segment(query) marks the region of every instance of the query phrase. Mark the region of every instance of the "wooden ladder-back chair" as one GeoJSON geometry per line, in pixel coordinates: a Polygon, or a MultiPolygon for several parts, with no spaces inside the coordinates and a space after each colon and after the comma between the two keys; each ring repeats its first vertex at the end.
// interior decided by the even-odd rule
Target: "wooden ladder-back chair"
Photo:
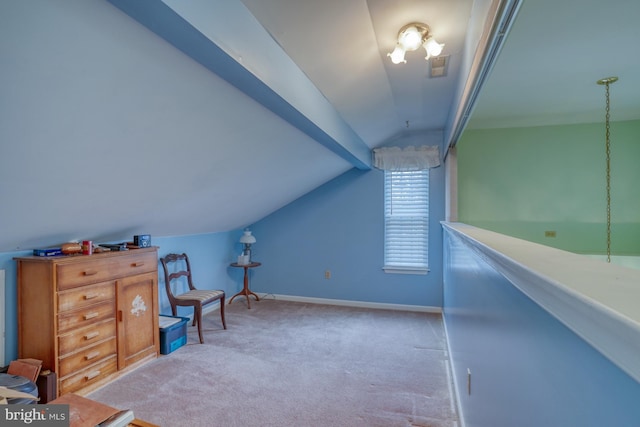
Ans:
{"type": "Polygon", "coordinates": [[[200,343],[204,343],[202,332],[202,307],[216,301],[220,301],[220,312],[223,328],[227,330],[226,326],[224,310],[225,306],[225,292],[222,290],[200,290],[195,288],[193,284],[190,264],[189,259],[186,253],[180,254],[169,254],[160,259],[164,272],[166,291],[172,310],[173,316],[177,316],[177,306],[194,306],[193,326],[197,324],[200,343]],[[189,290],[185,292],[174,294],[171,286],[173,281],[181,278],[186,277],[189,290]]]}

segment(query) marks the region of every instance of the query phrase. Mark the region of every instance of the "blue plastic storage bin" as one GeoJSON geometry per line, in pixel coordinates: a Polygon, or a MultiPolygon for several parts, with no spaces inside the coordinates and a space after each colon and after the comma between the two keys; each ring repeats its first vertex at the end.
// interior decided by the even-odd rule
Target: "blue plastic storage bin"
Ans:
{"type": "Polygon", "coordinates": [[[190,319],[189,318],[160,315],[159,325],[160,323],[160,353],[166,355],[176,350],[186,344],[187,338],[186,332],[187,330],[187,324],[190,319]]]}

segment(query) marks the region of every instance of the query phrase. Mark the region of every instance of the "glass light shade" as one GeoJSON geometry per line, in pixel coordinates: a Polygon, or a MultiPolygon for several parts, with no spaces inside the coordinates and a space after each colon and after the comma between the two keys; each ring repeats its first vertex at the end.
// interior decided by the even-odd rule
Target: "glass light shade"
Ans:
{"type": "Polygon", "coordinates": [[[245,230],[243,235],[242,235],[240,239],[240,243],[247,244],[252,244],[256,242],[256,238],[252,235],[250,230],[245,230]]]}
{"type": "Polygon", "coordinates": [[[387,54],[391,59],[391,60],[394,64],[405,63],[407,62],[404,58],[405,54],[405,50],[399,45],[396,45],[396,46],[393,52],[387,54]]]}
{"type": "Polygon", "coordinates": [[[444,46],[444,44],[440,44],[432,37],[431,37],[425,42],[424,47],[427,54],[426,60],[433,56],[437,56],[441,54],[444,46]]]}
{"type": "Polygon", "coordinates": [[[410,51],[418,49],[422,44],[422,33],[414,26],[410,26],[403,31],[399,36],[398,41],[404,49],[410,51]]]}

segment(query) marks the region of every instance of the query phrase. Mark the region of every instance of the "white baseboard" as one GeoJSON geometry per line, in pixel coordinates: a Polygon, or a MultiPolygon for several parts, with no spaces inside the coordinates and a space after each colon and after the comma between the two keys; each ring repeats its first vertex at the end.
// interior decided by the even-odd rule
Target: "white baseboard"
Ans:
{"type": "Polygon", "coordinates": [[[363,301],[343,300],[323,298],[307,297],[286,295],[274,294],[259,294],[261,299],[265,299],[269,297],[278,300],[309,303],[318,304],[332,305],[367,308],[406,311],[432,313],[441,314],[443,310],[439,307],[411,305],[367,302],[363,301]]]}
{"type": "MultiPolygon", "coordinates": [[[[217,302],[204,306],[202,312],[203,310],[203,315],[210,313],[214,311],[219,310],[220,306],[220,302],[218,300],[217,302]]],[[[188,317],[192,320],[193,320],[193,313],[188,317]]]]}

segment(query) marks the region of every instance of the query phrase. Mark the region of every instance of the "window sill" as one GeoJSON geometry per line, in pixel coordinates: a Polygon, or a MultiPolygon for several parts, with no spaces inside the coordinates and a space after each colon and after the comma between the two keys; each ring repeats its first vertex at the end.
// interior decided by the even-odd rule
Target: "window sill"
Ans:
{"type": "Polygon", "coordinates": [[[412,267],[390,266],[384,266],[383,269],[385,273],[396,274],[406,274],[421,275],[425,275],[429,273],[429,269],[425,267],[420,268],[416,267],[412,267]]]}

